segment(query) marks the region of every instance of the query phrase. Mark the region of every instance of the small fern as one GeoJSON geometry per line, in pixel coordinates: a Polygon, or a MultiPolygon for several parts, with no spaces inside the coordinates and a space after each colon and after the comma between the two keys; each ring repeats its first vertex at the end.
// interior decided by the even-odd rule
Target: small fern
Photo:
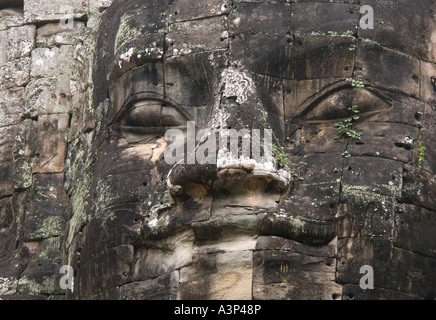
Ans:
{"type": "Polygon", "coordinates": [[[338,129],[339,135],[339,137],[335,140],[342,141],[346,138],[356,139],[361,140],[363,133],[363,132],[354,130],[353,127],[354,122],[360,119],[358,107],[359,106],[355,105],[347,109],[350,111],[350,116],[346,119],[344,121],[338,122],[334,124],[334,127],[338,129]]]}
{"type": "Polygon", "coordinates": [[[422,140],[422,136],[420,135],[418,139],[418,146],[417,150],[419,154],[418,157],[418,164],[419,168],[422,168],[424,164],[425,158],[425,153],[427,149],[427,148],[424,144],[422,140]]]}

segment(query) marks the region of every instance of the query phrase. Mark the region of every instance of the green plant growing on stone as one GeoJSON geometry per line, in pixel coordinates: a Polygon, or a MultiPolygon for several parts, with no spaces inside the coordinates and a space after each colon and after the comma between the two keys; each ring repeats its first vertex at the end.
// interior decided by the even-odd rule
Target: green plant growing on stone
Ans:
{"type": "Polygon", "coordinates": [[[284,148],[279,145],[273,144],[272,149],[272,151],[277,161],[279,168],[282,168],[290,172],[292,163],[288,156],[284,150],[284,148]]]}
{"type": "Polygon", "coordinates": [[[284,147],[282,147],[277,137],[276,137],[273,133],[275,142],[272,145],[272,152],[274,156],[277,160],[278,165],[280,169],[284,169],[291,172],[292,162],[289,158],[288,154],[285,151],[284,147]]]}
{"type": "Polygon", "coordinates": [[[347,109],[351,112],[350,113],[348,118],[343,121],[335,123],[334,126],[338,130],[339,134],[339,137],[335,140],[342,141],[346,138],[356,139],[360,140],[362,138],[363,132],[354,130],[353,127],[354,122],[360,119],[360,115],[359,117],[360,112],[357,105],[355,105],[347,109]]]}
{"type": "Polygon", "coordinates": [[[418,156],[418,164],[419,168],[422,168],[424,163],[425,158],[425,153],[427,149],[425,145],[424,145],[422,140],[422,136],[420,135],[418,139],[418,146],[417,150],[419,155],[418,156]]]}
{"type": "Polygon", "coordinates": [[[352,43],[348,49],[350,51],[354,51],[359,47],[357,45],[353,44],[352,43]]]}
{"type": "Polygon", "coordinates": [[[363,82],[358,80],[356,80],[352,78],[346,78],[346,81],[351,82],[351,85],[354,87],[359,88],[363,88],[365,87],[363,82]]]}
{"type": "Polygon", "coordinates": [[[351,154],[347,151],[346,151],[340,155],[342,155],[342,157],[346,158],[350,158],[351,156],[351,154]]]}
{"type": "MultiPolygon", "coordinates": [[[[271,149],[273,155],[277,161],[278,167],[280,169],[284,169],[290,172],[291,179],[297,178],[300,180],[304,180],[298,172],[300,167],[308,164],[302,160],[297,164],[293,163],[286,152],[284,147],[280,143],[279,139],[278,139],[273,132],[273,135],[275,142],[272,144],[271,149]]],[[[306,156],[303,157],[306,158],[306,156]]]]}

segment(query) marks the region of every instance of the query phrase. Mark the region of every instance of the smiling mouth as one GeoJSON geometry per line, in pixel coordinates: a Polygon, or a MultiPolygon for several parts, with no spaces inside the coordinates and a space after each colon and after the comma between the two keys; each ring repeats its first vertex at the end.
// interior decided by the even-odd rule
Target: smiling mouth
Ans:
{"type": "Polygon", "coordinates": [[[329,219],[323,220],[306,218],[307,217],[273,213],[268,213],[259,217],[259,231],[261,236],[277,236],[292,240],[306,245],[317,246],[324,246],[330,243],[338,234],[339,225],[343,217],[329,219]]]}

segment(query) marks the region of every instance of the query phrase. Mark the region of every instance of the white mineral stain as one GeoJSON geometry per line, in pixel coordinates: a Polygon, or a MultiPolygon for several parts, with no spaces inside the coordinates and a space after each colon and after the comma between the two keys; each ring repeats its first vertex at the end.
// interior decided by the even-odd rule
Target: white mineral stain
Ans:
{"type": "Polygon", "coordinates": [[[133,48],[130,48],[128,51],[123,54],[120,55],[119,67],[121,68],[122,66],[123,61],[127,61],[126,62],[130,61],[131,57],[133,56],[134,50],[133,48]]]}
{"type": "Polygon", "coordinates": [[[236,101],[241,104],[247,101],[250,94],[254,94],[254,82],[251,77],[244,72],[235,69],[231,67],[225,70],[222,75],[225,86],[224,93],[224,97],[236,97],[237,99],[236,101]]]}

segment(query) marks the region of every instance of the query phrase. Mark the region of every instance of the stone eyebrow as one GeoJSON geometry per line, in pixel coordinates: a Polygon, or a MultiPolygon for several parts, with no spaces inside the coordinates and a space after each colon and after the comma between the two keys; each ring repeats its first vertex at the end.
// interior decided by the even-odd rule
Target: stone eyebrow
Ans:
{"type": "Polygon", "coordinates": [[[164,57],[164,49],[157,46],[153,46],[149,48],[145,48],[144,50],[140,50],[133,46],[125,50],[123,50],[119,53],[115,55],[113,61],[108,74],[108,78],[110,82],[114,82],[118,80],[122,75],[134,69],[142,66],[148,63],[163,63],[164,57]]]}
{"type": "MultiPolygon", "coordinates": [[[[349,89],[353,88],[350,84],[350,82],[344,79],[329,85],[317,92],[310,96],[296,107],[297,108],[294,119],[302,119],[313,110],[317,107],[317,105],[325,99],[332,95],[345,89],[349,89]]],[[[365,87],[364,90],[367,90],[374,94],[377,98],[386,103],[389,104],[388,100],[391,99],[384,94],[379,89],[372,87],[365,87]]]]}

